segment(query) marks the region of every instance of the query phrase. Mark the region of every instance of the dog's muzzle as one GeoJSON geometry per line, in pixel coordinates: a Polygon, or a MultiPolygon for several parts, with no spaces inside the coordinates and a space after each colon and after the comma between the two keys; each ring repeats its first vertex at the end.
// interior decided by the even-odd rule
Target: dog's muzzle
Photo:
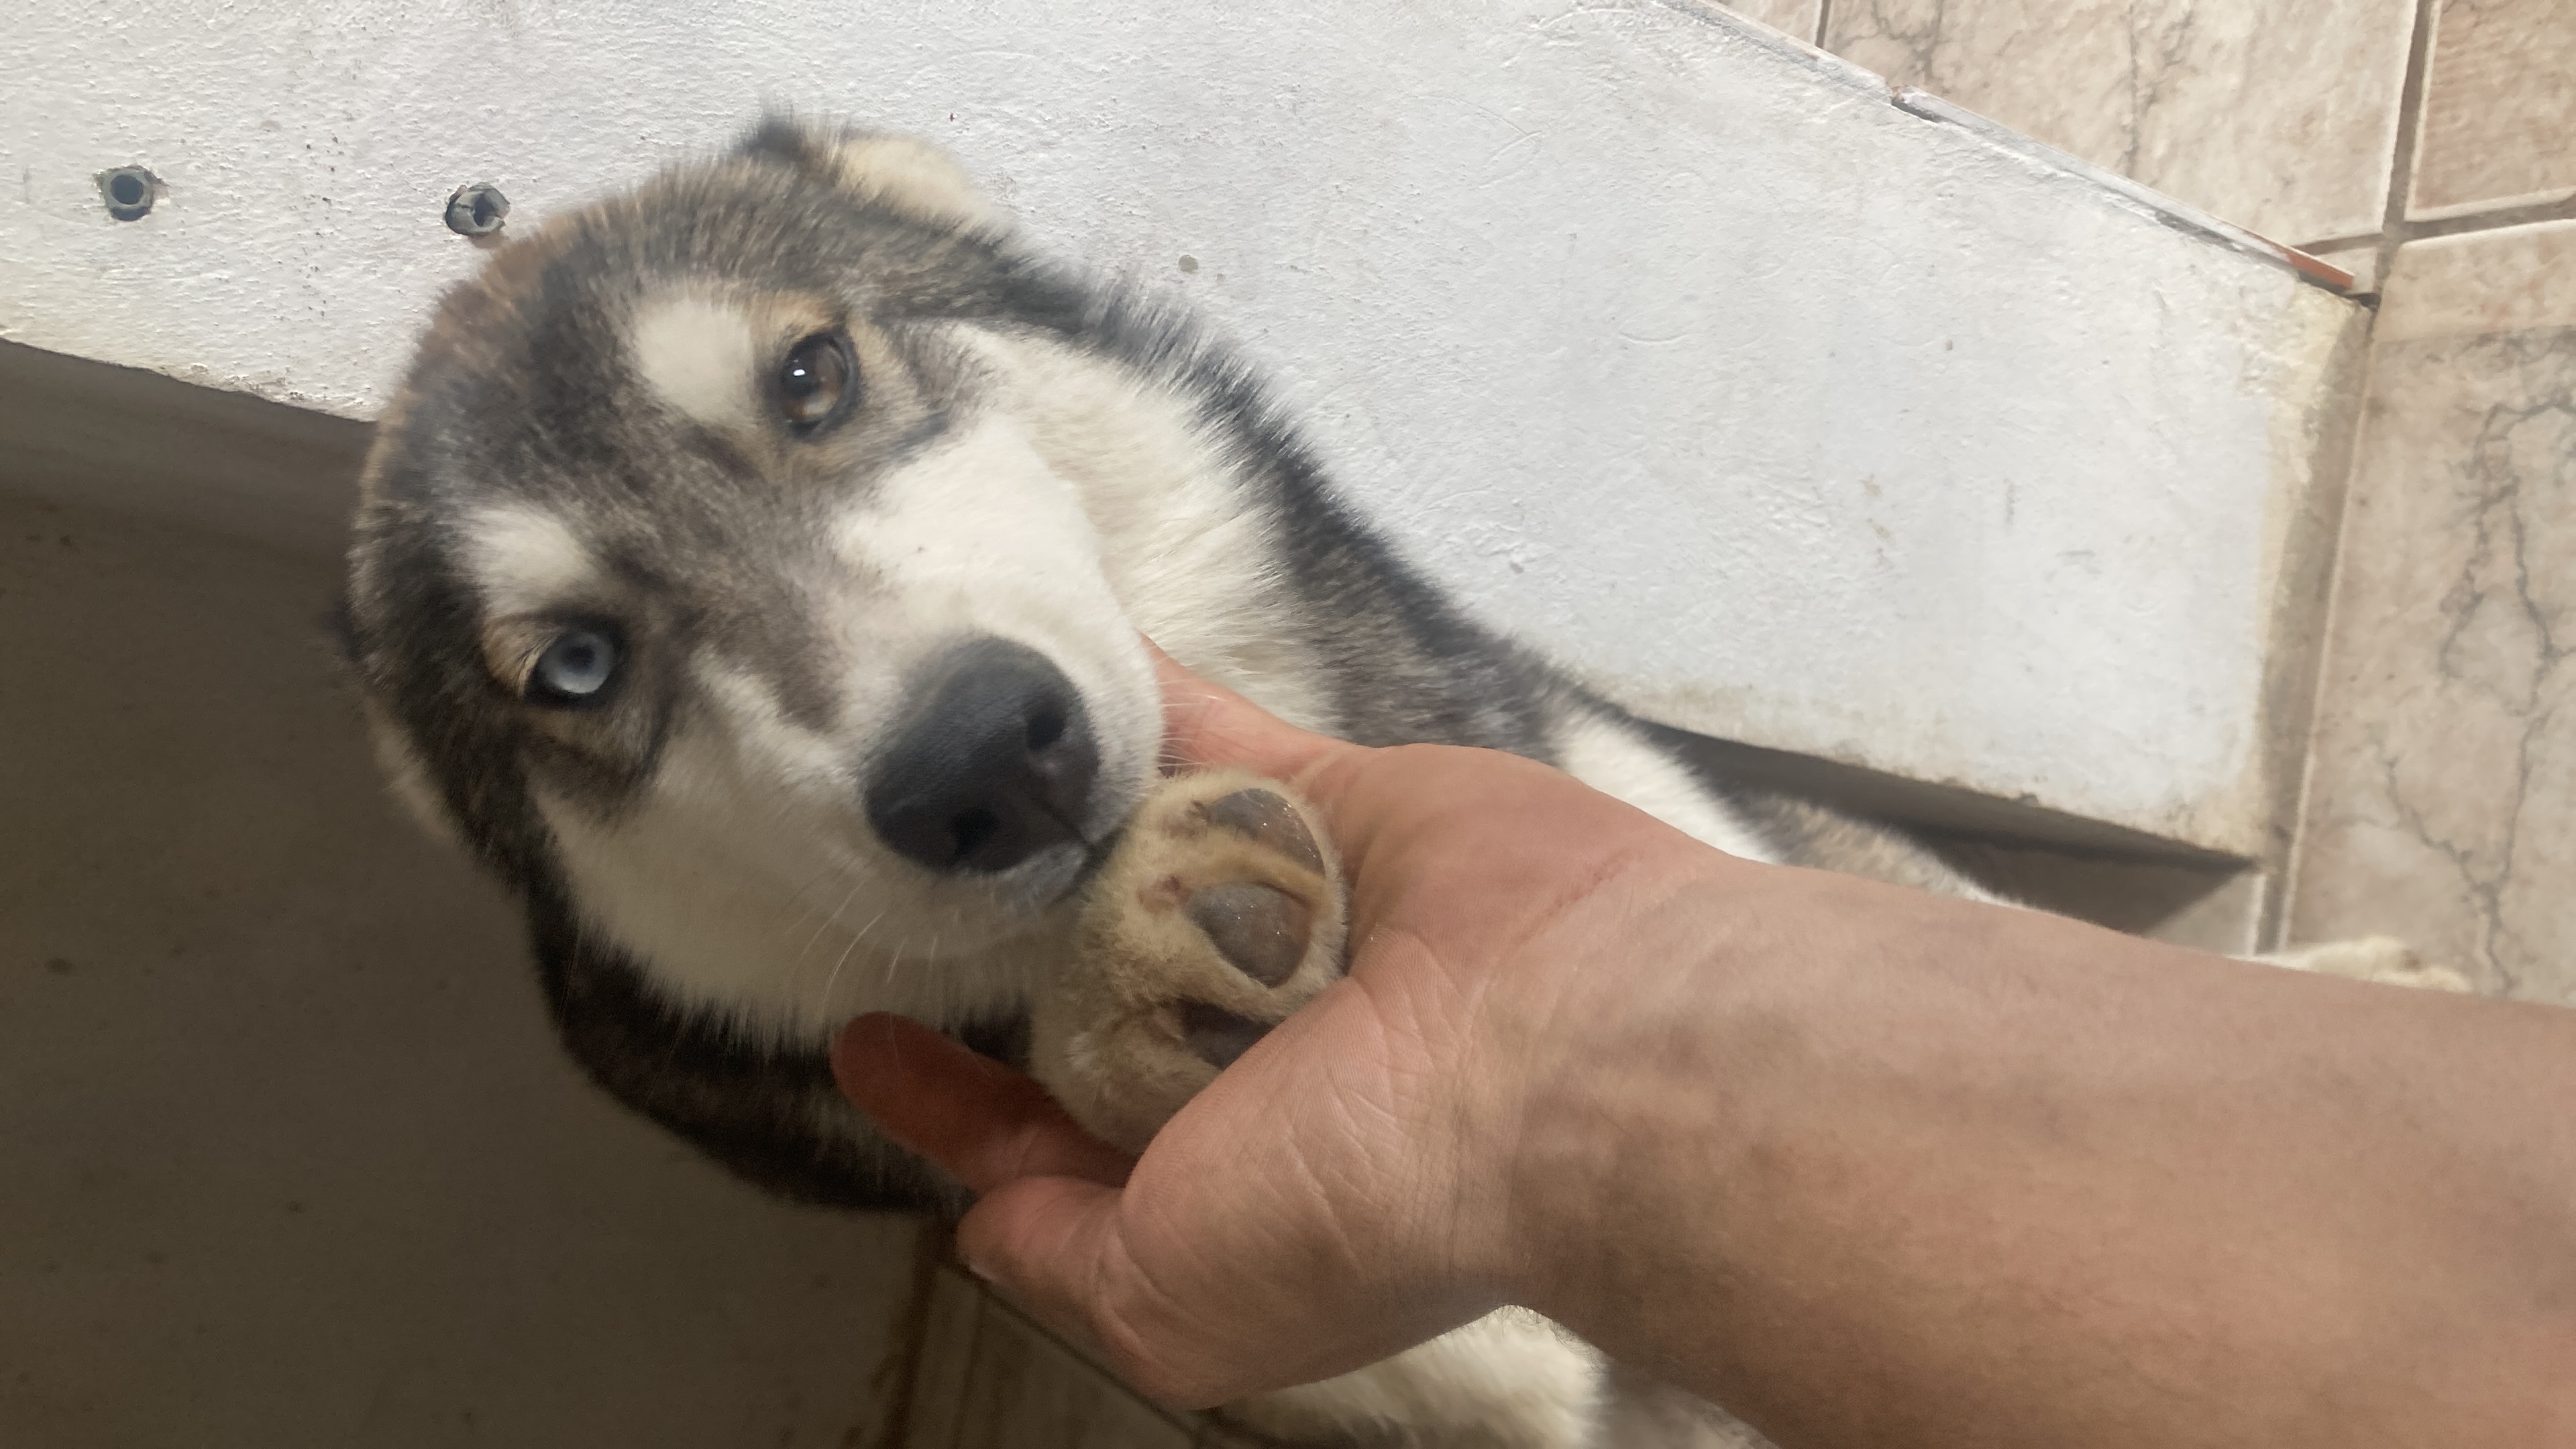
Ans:
{"type": "Polygon", "coordinates": [[[1088,847],[1081,828],[1101,758],[1078,690],[1052,662],[1025,645],[984,637],[937,657],[908,692],[921,702],[899,727],[865,794],[865,809],[872,827],[898,854],[949,875],[1005,872],[1054,846],[1088,847]]]}

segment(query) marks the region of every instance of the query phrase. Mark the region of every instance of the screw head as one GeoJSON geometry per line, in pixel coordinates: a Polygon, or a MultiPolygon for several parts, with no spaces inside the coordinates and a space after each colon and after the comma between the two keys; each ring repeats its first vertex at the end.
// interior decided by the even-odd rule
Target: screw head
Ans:
{"type": "Polygon", "coordinates": [[[477,183],[458,187],[448,199],[444,214],[446,225],[457,234],[472,237],[491,235],[501,230],[509,210],[509,201],[498,188],[488,183],[477,183]]]}
{"type": "Polygon", "coordinates": [[[121,221],[137,220],[148,214],[154,206],[160,186],[158,178],[146,168],[130,165],[100,171],[95,178],[107,210],[112,217],[121,221]]]}

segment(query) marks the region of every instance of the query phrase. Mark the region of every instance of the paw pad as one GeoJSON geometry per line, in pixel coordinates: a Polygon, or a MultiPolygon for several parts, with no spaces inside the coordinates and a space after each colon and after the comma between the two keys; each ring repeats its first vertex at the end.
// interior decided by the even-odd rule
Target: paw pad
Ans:
{"type": "Polygon", "coordinates": [[[1324,869],[1322,853],[1310,832],[1286,799],[1273,791],[1251,787],[1196,806],[1197,813],[1212,825],[1229,830],[1319,873],[1324,869]]]}
{"type": "Polygon", "coordinates": [[[1141,801],[1084,898],[1067,958],[1031,1013],[1032,1071],[1083,1125],[1112,1144],[1138,1151],[1184,1102],[1340,977],[1347,924],[1341,876],[1323,825],[1287,788],[1244,772],[1231,770],[1167,777],[1141,801]]]}
{"type": "Polygon", "coordinates": [[[1190,895],[1184,911],[1232,966],[1265,986],[1277,987],[1293,973],[1306,953],[1311,933],[1312,911],[1305,903],[1272,886],[1256,882],[1233,882],[1205,887],[1190,895]]]}

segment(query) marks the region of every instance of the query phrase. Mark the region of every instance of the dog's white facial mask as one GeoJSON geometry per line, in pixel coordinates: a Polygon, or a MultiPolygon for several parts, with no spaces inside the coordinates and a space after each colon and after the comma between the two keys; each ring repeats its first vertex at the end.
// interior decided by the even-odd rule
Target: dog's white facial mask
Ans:
{"type": "MultiPolygon", "coordinates": [[[[947,1021],[1015,1006],[1041,968],[1058,909],[1153,775],[1162,727],[1151,665],[1102,568],[1100,542],[1077,488],[1048,465],[1016,415],[988,406],[836,502],[738,500],[686,546],[654,535],[653,519],[569,517],[516,501],[471,514],[458,560],[485,606],[487,632],[525,625],[536,648],[547,621],[606,620],[620,641],[622,684],[641,694],[540,722],[575,754],[618,729],[613,711],[655,713],[638,777],[606,799],[585,772],[532,761],[530,788],[585,926],[604,932],[681,1005],[723,1013],[750,1029],[809,1037],[861,1010],[885,1008],[947,1021]],[[936,752],[944,721],[921,717],[950,657],[1000,644],[1057,676],[1090,759],[1077,798],[1061,799],[1061,839],[960,863],[890,843],[870,804],[897,755],[936,752]]],[[[743,407],[715,373],[673,368],[660,373],[698,414],[724,420],[743,407]]],[[[948,781],[945,804],[971,830],[982,804],[973,781],[948,781]]],[[[724,331],[703,314],[689,320],[698,338],[724,331]]]]}

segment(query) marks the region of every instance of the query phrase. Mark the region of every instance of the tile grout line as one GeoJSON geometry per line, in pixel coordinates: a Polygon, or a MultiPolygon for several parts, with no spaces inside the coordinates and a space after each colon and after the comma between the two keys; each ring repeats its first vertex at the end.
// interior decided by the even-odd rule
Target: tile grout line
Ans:
{"type": "Polygon", "coordinates": [[[2576,219],[2576,195],[2559,200],[2500,207],[2453,216],[2402,223],[2403,240],[2409,241],[2503,229],[2518,226],[2576,219]]]}
{"type": "Polygon", "coordinates": [[[1813,39],[1813,43],[1817,49],[1829,51],[1828,40],[1834,4],[1834,0],[1819,0],[1819,11],[1813,39]]]}
{"type": "Polygon", "coordinates": [[[2384,287],[2395,266],[2397,250],[2405,243],[2422,128],[2424,104],[2438,23],[2438,0],[2415,0],[2416,10],[2399,102],[2398,127],[2395,138],[2377,258],[2377,285],[2384,287]]]}

